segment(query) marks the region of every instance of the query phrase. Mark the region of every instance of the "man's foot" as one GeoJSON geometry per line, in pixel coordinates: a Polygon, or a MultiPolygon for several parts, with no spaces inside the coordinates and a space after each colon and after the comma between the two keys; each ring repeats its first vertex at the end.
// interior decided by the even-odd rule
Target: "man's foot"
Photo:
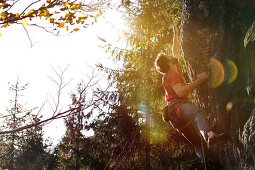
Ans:
{"type": "Polygon", "coordinates": [[[218,134],[213,132],[213,133],[210,134],[208,138],[208,144],[209,146],[213,144],[218,141],[220,141],[226,139],[226,135],[227,134],[223,133],[218,134]]]}

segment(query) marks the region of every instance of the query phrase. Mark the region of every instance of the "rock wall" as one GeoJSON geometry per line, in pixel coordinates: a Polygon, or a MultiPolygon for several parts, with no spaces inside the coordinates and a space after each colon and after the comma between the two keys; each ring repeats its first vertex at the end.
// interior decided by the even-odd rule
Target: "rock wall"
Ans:
{"type": "MultiPolygon", "coordinates": [[[[212,120],[218,124],[220,128],[229,134],[231,141],[237,149],[241,150],[241,154],[245,154],[243,142],[244,138],[239,138],[239,134],[243,132],[243,136],[251,136],[251,131],[247,132],[246,128],[255,129],[255,123],[246,123],[248,119],[251,121],[251,114],[254,107],[255,95],[255,0],[183,0],[183,8],[181,28],[182,50],[188,67],[189,79],[194,80],[197,74],[202,72],[215,73],[209,66],[212,58],[216,59],[222,66],[224,70],[224,81],[216,87],[210,88],[206,82],[197,90],[197,96],[199,100],[209,113],[212,120]]],[[[250,147],[251,143],[245,148],[250,147]]]]}
{"type": "Polygon", "coordinates": [[[253,24],[255,13],[255,1],[232,1],[216,0],[212,1],[202,0],[184,0],[183,6],[182,25],[182,49],[186,60],[189,66],[189,75],[191,79],[194,79],[196,74],[204,71],[209,73],[209,63],[211,58],[215,58],[221,63],[224,68],[225,73],[224,82],[215,88],[208,88],[208,84],[205,83],[199,90],[198,94],[201,100],[209,111],[216,115],[219,121],[223,118],[229,121],[225,128],[227,130],[234,124],[234,126],[244,125],[249,116],[254,102],[253,86],[255,71],[254,64],[254,35],[252,31],[255,27],[253,24]],[[233,77],[233,70],[234,65],[237,69],[237,77],[230,82],[233,77]],[[232,107],[230,109],[226,109],[228,103],[232,103],[232,107]],[[239,120],[234,120],[235,114],[239,120]],[[247,33],[249,31],[252,33],[247,33]]]}

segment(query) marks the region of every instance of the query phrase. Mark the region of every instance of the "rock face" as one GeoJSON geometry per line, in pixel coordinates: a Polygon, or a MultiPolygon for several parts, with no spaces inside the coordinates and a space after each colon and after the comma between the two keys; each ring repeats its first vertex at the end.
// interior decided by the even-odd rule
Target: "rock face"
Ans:
{"type": "Polygon", "coordinates": [[[255,157],[255,110],[254,108],[250,117],[244,126],[244,129],[241,137],[241,141],[244,147],[242,153],[243,167],[251,167],[249,168],[255,167],[255,161],[254,163],[255,157]]]}
{"type": "Polygon", "coordinates": [[[254,106],[255,88],[255,0],[215,0],[211,1],[205,0],[183,0],[182,27],[182,48],[184,56],[188,66],[188,71],[190,79],[194,79],[197,74],[202,72],[215,73],[209,66],[210,58],[214,58],[221,63],[221,65],[224,70],[224,81],[215,88],[208,88],[208,84],[203,84],[197,92],[198,99],[203,103],[205,107],[220,127],[222,129],[231,136],[231,139],[237,148],[242,148],[241,141],[238,137],[238,130],[247,129],[248,124],[246,122],[249,118],[254,106]],[[245,122],[246,126],[244,127],[245,122]]]}

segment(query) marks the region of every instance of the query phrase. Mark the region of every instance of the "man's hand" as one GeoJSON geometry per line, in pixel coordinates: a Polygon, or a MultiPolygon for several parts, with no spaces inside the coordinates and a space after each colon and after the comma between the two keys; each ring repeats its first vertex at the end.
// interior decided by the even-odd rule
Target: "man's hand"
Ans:
{"type": "Polygon", "coordinates": [[[203,72],[203,73],[197,75],[197,79],[196,80],[200,83],[204,82],[208,77],[207,73],[203,72]]]}
{"type": "Polygon", "coordinates": [[[195,88],[196,88],[208,78],[208,76],[205,72],[203,73],[202,73],[198,75],[197,74],[197,79],[193,82],[189,84],[185,85],[182,85],[182,83],[178,83],[172,86],[173,90],[174,90],[178,97],[182,97],[190,93],[195,88]]]}
{"type": "Polygon", "coordinates": [[[183,97],[191,92],[192,92],[193,89],[196,88],[208,78],[208,75],[204,72],[202,73],[198,75],[197,74],[197,79],[193,82],[190,84],[186,85],[182,85],[182,83],[178,83],[172,86],[173,90],[174,90],[178,97],[183,97]]]}
{"type": "Polygon", "coordinates": [[[176,23],[175,19],[174,21],[173,19],[173,30],[174,34],[173,41],[173,56],[179,60],[180,52],[179,40],[178,35],[178,29],[176,23]]]}
{"type": "Polygon", "coordinates": [[[175,20],[173,20],[173,31],[176,33],[178,33],[178,30],[177,25],[175,20]]]}

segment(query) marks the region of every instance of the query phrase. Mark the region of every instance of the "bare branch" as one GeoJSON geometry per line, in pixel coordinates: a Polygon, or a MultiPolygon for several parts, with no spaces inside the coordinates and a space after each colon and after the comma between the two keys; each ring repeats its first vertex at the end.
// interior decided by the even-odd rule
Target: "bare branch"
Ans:
{"type": "Polygon", "coordinates": [[[22,11],[20,15],[23,15],[28,8],[37,3],[41,1],[42,0],[36,0],[38,1],[33,2],[26,7],[23,11],[23,13],[22,11]]]}
{"type": "MultiPolygon", "coordinates": [[[[59,109],[60,101],[61,96],[63,88],[67,86],[67,84],[69,84],[71,80],[66,83],[65,84],[64,77],[64,73],[66,72],[67,68],[67,66],[64,70],[59,68],[60,72],[59,72],[54,69],[53,70],[56,75],[58,79],[58,81],[57,81],[52,78],[53,82],[57,85],[58,91],[57,89],[57,94],[54,106],[51,105],[53,114],[48,118],[41,121],[39,121],[23,126],[9,130],[4,131],[0,131],[0,135],[18,132],[23,130],[26,129],[38,126],[43,126],[57,119],[64,118],[72,114],[75,114],[81,111],[83,111],[87,109],[91,109],[93,107],[97,106],[98,103],[104,98],[107,93],[102,93],[99,97],[99,95],[94,98],[92,97],[90,100],[86,101],[87,93],[88,93],[90,89],[92,94],[95,90],[91,89],[94,86],[100,81],[96,79],[98,75],[96,75],[94,70],[93,69],[92,74],[89,78],[86,84],[83,80],[82,83],[78,88],[78,94],[77,99],[69,109],[65,111],[61,111],[61,109],[59,109]]],[[[109,84],[104,90],[100,90],[100,91],[104,91],[106,92],[111,86],[111,84],[109,84]]],[[[45,103],[44,103],[37,113],[37,115],[41,112],[43,107],[45,103]]]]}
{"type": "Polygon", "coordinates": [[[17,0],[14,2],[13,3],[7,10],[7,11],[11,9],[18,1],[19,3],[19,0],[17,0]]]}
{"type": "Polygon", "coordinates": [[[38,116],[40,114],[44,107],[46,103],[46,102],[45,100],[39,109],[36,115],[38,116]]]}
{"type": "MultiPolygon", "coordinates": [[[[54,35],[56,35],[54,32],[50,31],[47,29],[45,29],[47,28],[36,24],[30,24],[30,26],[34,26],[42,29],[48,33],[50,33],[54,35]]],[[[18,22],[17,24],[19,24],[18,22]]]]}
{"type": "Polygon", "coordinates": [[[23,27],[25,31],[30,42],[31,49],[33,46],[33,44],[28,32],[24,25],[23,26],[23,27]]]}
{"type": "Polygon", "coordinates": [[[10,117],[12,115],[3,115],[5,116],[1,116],[0,119],[10,117]]]}
{"type": "Polygon", "coordinates": [[[49,77],[50,80],[57,85],[57,89],[56,96],[57,94],[56,100],[52,97],[54,104],[55,105],[53,109],[52,104],[51,106],[53,113],[52,115],[54,116],[58,111],[59,110],[60,98],[63,90],[72,80],[71,78],[66,84],[64,81],[64,75],[66,71],[68,68],[68,66],[63,70],[60,68],[59,67],[60,73],[55,69],[52,67],[51,67],[56,76],[57,76],[58,80],[58,81],[54,79],[51,77],[49,77]]]}
{"type": "MultiPolygon", "coordinates": [[[[99,98],[90,104],[88,105],[81,105],[77,107],[69,109],[69,110],[62,112],[59,113],[54,116],[51,117],[42,121],[41,121],[31,124],[21,127],[17,128],[13,130],[5,131],[0,131],[0,135],[5,134],[13,133],[15,132],[22,131],[22,130],[30,128],[41,125],[42,124],[50,121],[53,120],[65,117],[69,115],[70,113],[74,114],[77,112],[72,112],[78,109],[81,111],[85,110],[89,108],[95,104],[99,101],[102,100],[103,96],[100,97],[102,98],[99,98]]],[[[109,88],[108,86],[106,90],[109,88]]]]}

